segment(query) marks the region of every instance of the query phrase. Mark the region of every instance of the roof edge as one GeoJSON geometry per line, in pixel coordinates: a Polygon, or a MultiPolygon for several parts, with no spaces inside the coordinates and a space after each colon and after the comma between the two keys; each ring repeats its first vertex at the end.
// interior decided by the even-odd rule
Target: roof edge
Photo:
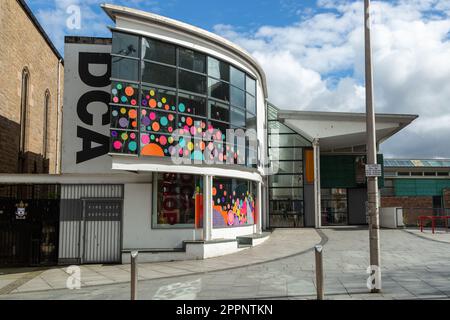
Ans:
{"type": "Polygon", "coordinates": [[[244,49],[230,41],[218,35],[211,32],[184,22],[145,11],[112,4],[103,3],[101,6],[105,13],[110,17],[112,21],[116,22],[116,16],[119,15],[128,16],[141,19],[158,24],[164,25],[169,28],[187,33],[197,37],[214,43],[214,44],[234,53],[251,64],[260,75],[265,98],[267,99],[268,95],[266,75],[260,64],[251,55],[251,54],[244,49]]]}
{"type": "Polygon", "coordinates": [[[58,59],[62,61],[63,65],[64,64],[64,60],[62,56],[56,48],[43,28],[30,8],[26,3],[25,0],[16,0],[28,16],[29,17],[31,21],[41,34],[47,43],[58,59]]]}
{"type": "MultiPolygon", "coordinates": [[[[296,111],[292,110],[279,110],[279,118],[285,118],[310,119],[314,118],[329,119],[331,118],[340,119],[348,118],[348,120],[360,120],[366,118],[366,113],[338,112],[316,111],[305,111],[301,110],[296,111]]],[[[401,123],[410,123],[419,117],[419,115],[413,114],[405,114],[383,113],[376,113],[375,116],[378,119],[390,120],[397,121],[401,123]]]]}

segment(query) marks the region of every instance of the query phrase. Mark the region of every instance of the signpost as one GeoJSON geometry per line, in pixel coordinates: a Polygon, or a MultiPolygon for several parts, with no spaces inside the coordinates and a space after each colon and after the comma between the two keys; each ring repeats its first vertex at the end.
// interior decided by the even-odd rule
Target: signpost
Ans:
{"type": "Polygon", "coordinates": [[[370,267],[376,274],[374,275],[377,280],[375,286],[370,288],[372,293],[381,292],[380,246],[379,233],[379,206],[378,199],[379,195],[378,186],[378,172],[381,176],[377,163],[375,118],[373,88],[372,60],[371,41],[370,1],[371,0],[364,0],[364,15],[365,51],[365,80],[366,102],[366,120],[367,142],[367,164],[366,168],[368,200],[369,218],[369,235],[370,257],[370,267]]]}

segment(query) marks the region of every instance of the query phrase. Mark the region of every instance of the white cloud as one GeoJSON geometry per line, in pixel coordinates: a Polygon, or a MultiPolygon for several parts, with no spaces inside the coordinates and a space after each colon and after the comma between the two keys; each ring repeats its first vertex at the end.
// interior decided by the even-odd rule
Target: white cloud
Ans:
{"type": "MultiPolygon", "coordinates": [[[[106,1],[102,0],[52,0],[53,5],[48,7],[47,0],[45,0],[46,4],[44,9],[38,9],[36,13],[37,18],[43,26],[58,49],[63,53],[64,41],[64,35],[73,35],[106,37],[110,36],[108,26],[112,24],[110,20],[100,8],[100,5],[106,1]],[[66,22],[70,15],[66,10],[72,5],[80,6],[81,12],[81,29],[68,29],[66,22]]],[[[145,6],[146,10],[158,13],[160,9],[156,0],[110,0],[106,2],[137,8],[145,6]]],[[[42,0],[33,0],[37,2],[42,0]]]]}
{"type": "MultiPolygon", "coordinates": [[[[372,1],[372,34],[375,92],[377,112],[419,114],[419,119],[406,130],[385,143],[382,149],[388,155],[407,157],[450,157],[450,77],[450,0],[402,0],[398,1],[372,1]]],[[[323,12],[304,17],[294,24],[285,27],[263,26],[253,34],[240,33],[231,26],[218,25],[214,31],[245,47],[262,65],[267,74],[270,100],[281,108],[338,111],[364,111],[364,58],[363,7],[361,1],[355,2],[336,0],[319,0],[318,5],[323,12]]]]}

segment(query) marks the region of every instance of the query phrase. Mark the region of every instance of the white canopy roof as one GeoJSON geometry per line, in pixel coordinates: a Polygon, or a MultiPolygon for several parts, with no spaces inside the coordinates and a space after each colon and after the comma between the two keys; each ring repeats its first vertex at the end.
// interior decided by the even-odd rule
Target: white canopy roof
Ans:
{"type": "MultiPolygon", "coordinates": [[[[360,113],[325,112],[305,111],[288,111],[278,110],[278,120],[311,141],[314,139],[319,139],[321,151],[337,151],[340,149],[352,148],[365,149],[366,141],[366,113],[360,113]]],[[[376,134],[377,144],[381,143],[408,125],[419,116],[415,115],[395,114],[376,114],[376,134]]]]}

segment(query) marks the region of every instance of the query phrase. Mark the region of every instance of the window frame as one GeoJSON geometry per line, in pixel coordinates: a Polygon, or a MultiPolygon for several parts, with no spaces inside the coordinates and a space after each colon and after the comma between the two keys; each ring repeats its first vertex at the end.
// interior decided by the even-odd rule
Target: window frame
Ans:
{"type": "MultiPolygon", "coordinates": [[[[136,106],[126,104],[118,103],[119,105],[138,109],[138,123],[137,130],[129,129],[110,128],[110,130],[132,131],[137,133],[138,137],[137,141],[138,145],[136,152],[128,155],[136,156],[140,157],[141,146],[140,135],[141,131],[140,116],[140,110],[145,107],[141,105],[143,96],[142,91],[144,87],[158,89],[164,89],[176,92],[175,113],[177,123],[180,115],[189,115],[185,112],[179,112],[178,108],[180,101],[180,94],[185,94],[205,98],[206,108],[204,115],[200,115],[188,114],[192,116],[205,119],[207,124],[214,122],[219,122],[227,125],[228,128],[242,128],[247,129],[248,118],[256,118],[257,124],[257,108],[258,104],[257,93],[257,88],[258,82],[256,78],[238,66],[213,55],[185,46],[172,42],[131,32],[111,28],[112,32],[138,37],[138,44],[137,57],[123,56],[116,53],[111,54],[112,60],[116,57],[138,61],[138,75],[137,79],[124,79],[116,78],[111,76],[111,82],[120,82],[132,85],[137,85],[138,89],[138,93],[137,97],[138,101],[136,106]],[[143,67],[144,63],[149,63],[175,69],[175,87],[171,87],[155,83],[148,82],[143,80],[143,67]],[[175,50],[175,61],[174,65],[159,61],[146,58],[143,51],[143,43],[144,39],[174,46],[175,50]],[[204,76],[206,84],[205,92],[201,93],[185,90],[180,88],[180,72],[186,72],[198,75],[204,76]],[[204,72],[195,71],[181,66],[180,52],[183,50],[191,51],[195,54],[203,55],[205,59],[204,72]],[[212,97],[209,93],[209,79],[227,84],[228,88],[228,95],[230,101],[226,101],[212,97]],[[221,63],[227,66],[228,72],[227,80],[220,79],[209,73],[209,63],[211,59],[218,61],[220,70],[221,63]],[[211,118],[210,102],[227,106],[229,116],[227,121],[211,118]],[[232,108],[239,109],[243,112],[245,121],[243,122],[243,126],[238,127],[232,124],[231,120],[232,108]],[[231,75],[233,68],[243,73],[243,88],[239,88],[231,83],[231,75]],[[243,106],[237,106],[231,103],[231,93],[234,88],[238,90],[242,91],[244,99],[243,106]],[[246,105],[247,101],[247,95],[251,96],[255,102],[255,110],[249,110],[246,105]],[[247,82],[250,78],[254,84],[254,92],[247,91],[247,82]]],[[[111,142],[110,145],[110,154],[124,154],[113,150],[111,142]]],[[[115,105],[111,101],[109,105],[115,105]]],[[[166,155],[161,158],[168,157],[166,155]]]]}

